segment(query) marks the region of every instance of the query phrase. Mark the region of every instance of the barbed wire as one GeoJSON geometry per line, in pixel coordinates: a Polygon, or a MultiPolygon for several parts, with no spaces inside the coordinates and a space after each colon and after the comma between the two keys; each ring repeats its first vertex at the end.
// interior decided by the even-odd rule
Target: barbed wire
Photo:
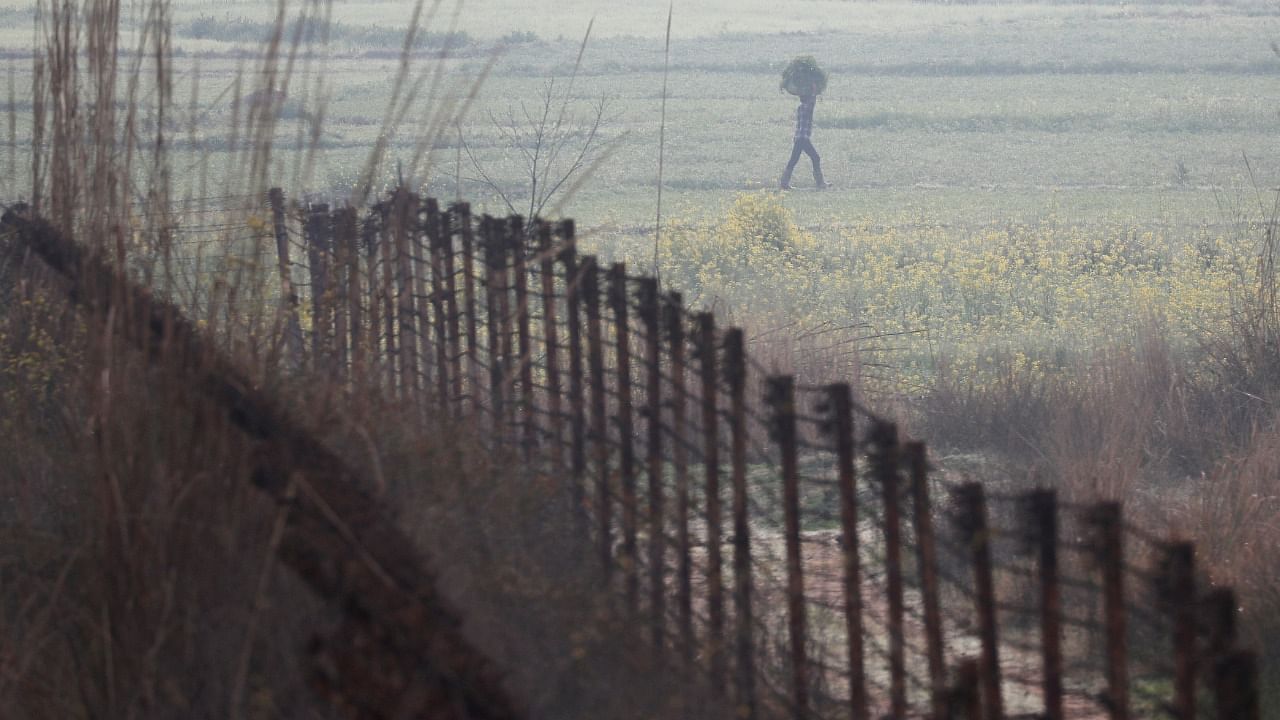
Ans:
{"type": "MultiPolygon", "coordinates": [[[[775,702],[794,700],[785,660],[772,644],[790,641],[786,602],[792,576],[801,575],[804,612],[823,613],[824,626],[810,625],[805,652],[812,672],[848,684],[852,671],[845,653],[844,594],[849,553],[855,544],[864,626],[860,643],[868,662],[889,663],[892,653],[883,634],[890,582],[901,591],[903,673],[917,704],[933,687],[919,672],[933,648],[925,634],[927,593],[942,609],[944,653],[961,637],[976,639],[978,608],[985,603],[1002,621],[1001,648],[1031,656],[1041,647],[1035,620],[1044,611],[1038,589],[1024,597],[1010,597],[1011,588],[1039,588],[1038,529],[1029,523],[1030,493],[986,491],[985,549],[994,575],[992,598],[974,576],[978,550],[961,482],[933,472],[925,479],[946,497],[933,499],[933,584],[926,583],[908,467],[889,467],[898,479],[887,501],[874,454],[884,451],[882,432],[893,423],[848,396],[845,409],[833,406],[834,385],[794,384],[793,408],[766,401],[761,383],[777,371],[748,350],[735,368],[726,346],[732,329],[714,327],[708,344],[700,331],[703,315],[662,295],[651,278],[600,267],[589,277],[564,226],[540,240],[532,222],[518,238],[510,225],[452,209],[395,225],[387,202],[339,234],[336,225],[348,210],[310,213],[293,206],[280,219],[256,193],[207,199],[262,204],[261,215],[236,208],[146,212],[134,217],[176,219],[164,227],[196,294],[214,284],[214,271],[204,265],[257,261],[270,274],[287,267],[297,304],[273,299],[322,345],[303,349],[308,356],[341,352],[352,374],[359,355],[374,386],[392,394],[445,392],[430,402],[477,417],[492,432],[480,439],[497,452],[513,449],[529,457],[521,472],[544,472],[585,503],[587,516],[610,509],[609,520],[585,523],[605,558],[624,553],[627,566],[613,577],[637,578],[640,610],[652,609],[651,591],[662,594],[663,642],[675,647],[687,640],[674,629],[692,622],[695,644],[707,639],[712,547],[717,548],[725,653],[732,656],[736,541],[751,539],[747,566],[758,655],[751,670],[775,702]],[[839,452],[854,452],[856,542],[844,537],[839,452]],[[785,488],[778,428],[783,414],[796,428],[789,450],[796,488],[785,488]],[[674,608],[677,574],[691,585],[688,610],[674,608]],[[899,502],[897,545],[890,545],[888,502],[899,502]],[[270,258],[276,238],[295,256],[270,258]],[[794,526],[785,516],[787,502],[799,502],[794,526]],[[709,384],[701,371],[705,360],[717,371],[709,384]],[[714,499],[720,536],[710,538],[714,499]],[[847,438],[837,437],[836,423],[848,422],[847,438]],[[747,401],[735,409],[733,393],[742,391],[747,401]],[[747,537],[735,534],[744,511],[747,537]],[[715,497],[705,483],[710,472],[716,484],[715,497]]],[[[1122,537],[1133,545],[1118,569],[1132,582],[1124,604],[1132,633],[1172,638],[1169,616],[1152,592],[1166,578],[1160,565],[1170,541],[1123,521],[1122,537]]],[[[1060,501],[1059,568],[1053,579],[1062,594],[1099,599],[1104,591],[1093,505],[1060,501]]],[[[1065,604],[1056,621],[1071,632],[1101,646],[1107,624],[1065,604]]],[[[1156,682],[1173,676],[1172,666],[1133,654],[1156,682]]],[[[868,671],[862,679],[883,701],[892,690],[868,671]]],[[[814,351],[835,352],[846,346],[837,338],[814,351]]],[[[1012,673],[1005,680],[1032,686],[1031,676],[1012,673]]],[[[235,298],[227,307],[251,307],[247,298],[235,298]]]]}

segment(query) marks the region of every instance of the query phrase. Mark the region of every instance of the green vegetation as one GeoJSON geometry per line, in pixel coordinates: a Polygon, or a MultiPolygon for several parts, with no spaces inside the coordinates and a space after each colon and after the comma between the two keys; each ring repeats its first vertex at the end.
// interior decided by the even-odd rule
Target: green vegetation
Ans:
{"type": "Polygon", "coordinates": [[[801,96],[808,94],[820,94],[825,91],[829,78],[828,74],[822,70],[813,56],[799,56],[787,65],[782,74],[781,89],[791,94],[801,96]]]}

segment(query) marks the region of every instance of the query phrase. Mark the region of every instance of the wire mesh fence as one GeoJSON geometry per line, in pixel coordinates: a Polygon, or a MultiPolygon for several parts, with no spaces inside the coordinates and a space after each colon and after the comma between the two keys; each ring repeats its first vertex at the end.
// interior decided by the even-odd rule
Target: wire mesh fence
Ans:
{"type": "Polygon", "coordinates": [[[510,459],[513,477],[549,478],[565,496],[607,584],[617,592],[657,657],[684,664],[735,705],[741,718],[983,717],[1253,717],[1257,711],[1253,656],[1235,639],[1230,591],[1198,586],[1192,546],[1127,524],[1117,503],[1079,505],[1060,501],[1050,489],[1000,495],[975,482],[957,483],[932,468],[925,444],[902,439],[893,423],[861,406],[849,384],[801,385],[790,375],[771,375],[751,356],[742,329],[719,327],[713,314],[686,309],[678,292],[664,292],[656,280],[577,252],[574,223],[473,216],[465,202],[449,206],[399,189],[366,211],[318,204],[291,207],[273,190],[264,210],[275,245],[283,342],[289,362],[406,403],[425,420],[442,416],[481,427],[494,452],[510,459]]]}

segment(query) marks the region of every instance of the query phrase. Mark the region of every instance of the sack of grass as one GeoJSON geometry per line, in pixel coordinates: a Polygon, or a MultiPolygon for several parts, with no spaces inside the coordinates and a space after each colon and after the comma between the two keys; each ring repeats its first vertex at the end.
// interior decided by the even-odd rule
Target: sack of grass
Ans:
{"type": "Polygon", "coordinates": [[[815,59],[811,56],[802,56],[793,59],[784,70],[782,76],[781,89],[793,95],[804,96],[811,94],[817,95],[823,93],[827,85],[828,77],[826,72],[819,67],[815,59]]]}

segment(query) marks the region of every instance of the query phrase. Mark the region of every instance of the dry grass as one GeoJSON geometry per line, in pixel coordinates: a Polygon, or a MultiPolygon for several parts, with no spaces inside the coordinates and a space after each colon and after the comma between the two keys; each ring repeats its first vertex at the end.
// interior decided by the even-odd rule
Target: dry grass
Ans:
{"type": "MultiPolygon", "coordinates": [[[[1054,376],[1019,372],[1014,363],[1005,363],[999,382],[977,386],[944,367],[923,400],[906,411],[917,425],[914,429],[951,454],[984,454],[983,470],[1013,485],[1049,484],[1074,500],[1121,499],[1132,521],[1161,535],[1195,540],[1202,583],[1235,587],[1240,601],[1242,636],[1264,653],[1264,669],[1278,662],[1280,578],[1274,559],[1280,544],[1280,500],[1274,479],[1280,474],[1280,377],[1275,360],[1280,354],[1280,318],[1274,261],[1275,223],[1270,222],[1258,247],[1259,285],[1240,295],[1229,331],[1204,335],[1200,354],[1174,351],[1159,320],[1150,319],[1134,342],[1098,352],[1054,376]]],[[[1280,683],[1273,672],[1263,675],[1264,707],[1275,707],[1280,683]]]]}
{"type": "MultiPolygon", "coordinates": [[[[0,491],[7,500],[0,522],[0,704],[17,718],[332,717],[337,713],[308,688],[304,648],[336,622],[336,613],[275,564],[284,511],[253,486],[254,445],[160,353],[144,356],[113,331],[130,317],[76,312],[61,281],[0,237],[0,452],[11,460],[0,467],[0,491]]],[[[174,239],[169,148],[175,128],[167,3],[151,2],[136,56],[120,55],[117,0],[46,0],[42,5],[33,94],[36,135],[32,208],[192,315],[218,350],[288,405],[307,427],[360,471],[433,563],[447,597],[466,611],[466,635],[502,667],[509,686],[534,715],[550,717],[714,717],[723,714],[679,668],[658,667],[627,638],[634,630],[605,594],[557,483],[478,443],[468,424],[424,426],[419,411],[382,398],[363,377],[345,383],[295,370],[284,356],[273,245],[266,231],[211,239],[213,247],[239,258],[210,273],[174,239]]],[[[209,192],[259,199],[279,166],[272,149],[283,128],[272,89],[305,82],[315,103],[298,125],[298,138],[315,146],[326,92],[296,29],[310,16],[328,18],[328,3],[307,4],[295,26],[281,5],[270,39],[233,87],[232,137],[240,172],[230,186],[209,192]],[[266,101],[241,107],[238,98],[263,89],[266,101]]],[[[442,67],[410,64],[414,33],[445,15],[441,3],[418,3],[382,128],[389,138],[412,118],[426,118],[409,129],[420,139],[409,172],[427,166],[438,134],[457,121],[479,89],[445,93],[442,67]]],[[[372,150],[355,201],[370,196],[386,171],[383,144],[372,150]]],[[[305,184],[310,162],[304,152],[293,171],[305,184]]]]}

